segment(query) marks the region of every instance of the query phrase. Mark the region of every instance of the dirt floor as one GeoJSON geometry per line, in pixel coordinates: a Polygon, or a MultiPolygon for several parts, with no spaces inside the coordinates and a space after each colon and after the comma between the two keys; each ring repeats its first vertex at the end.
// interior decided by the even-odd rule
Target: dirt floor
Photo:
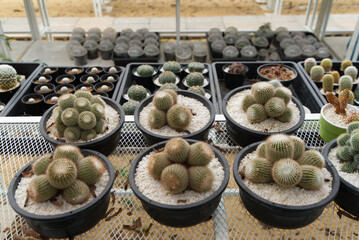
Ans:
{"type": "MultiPolygon", "coordinates": [[[[262,10],[261,5],[265,6],[265,3],[260,4],[256,2],[264,2],[266,1],[246,0],[181,0],[181,16],[185,17],[208,16],[252,15],[262,15],[271,11],[262,10]]],[[[106,4],[106,9],[103,10],[103,16],[120,17],[166,17],[175,16],[175,0],[113,0],[106,4]]],[[[94,16],[93,5],[91,0],[46,0],[48,11],[50,17],[90,17],[94,16]]],[[[0,9],[0,18],[21,17],[25,17],[26,13],[23,4],[23,0],[1,0],[2,6],[0,9]]],[[[331,13],[359,13],[359,0],[334,0],[331,13]]],[[[282,14],[289,14],[294,15],[301,14],[305,14],[308,0],[284,0],[282,14]]],[[[38,13],[37,1],[33,1],[38,13]]]]}

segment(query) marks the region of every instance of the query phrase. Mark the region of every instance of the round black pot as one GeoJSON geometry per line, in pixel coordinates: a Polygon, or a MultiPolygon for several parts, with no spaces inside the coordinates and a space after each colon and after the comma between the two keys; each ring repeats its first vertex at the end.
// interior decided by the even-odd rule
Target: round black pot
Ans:
{"type": "Polygon", "coordinates": [[[54,84],[50,83],[45,83],[47,84],[41,84],[36,86],[34,89],[35,92],[44,95],[42,96],[47,96],[47,95],[52,93],[54,92],[56,88],[54,84]],[[47,86],[51,91],[44,93],[39,92],[42,86],[47,86]]]}
{"type": "Polygon", "coordinates": [[[98,82],[100,78],[99,77],[98,75],[94,74],[85,74],[87,75],[83,75],[80,79],[80,83],[84,84],[88,84],[87,79],[87,78],[91,76],[92,77],[94,78],[94,82],[89,84],[96,84],[96,82],[98,82]]]}
{"type": "Polygon", "coordinates": [[[58,98],[62,95],[57,93],[53,93],[48,95],[44,98],[44,103],[46,107],[46,110],[56,104],[58,103],[48,103],[47,100],[51,99],[53,97],[58,97],[58,98]]]}
{"type": "Polygon", "coordinates": [[[246,77],[246,73],[248,72],[248,66],[245,65],[246,69],[247,69],[245,73],[243,74],[235,74],[227,73],[229,72],[224,70],[230,66],[231,65],[223,65],[222,70],[224,78],[226,88],[230,89],[234,89],[243,85],[243,83],[246,77]]]}
{"type": "Polygon", "coordinates": [[[92,74],[90,75],[95,74],[96,74],[100,76],[101,75],[102,75],[104,71],[103,67],[99,66],[91,66],[93,67],[89,67],[84,71],[88,74],[92,74]],[[98,72],[96,73],[91,72],[92,68],[97,68],[98,70],[98,72]]]}
{"type": "Polygon", "coordinates": [[[146,88],[150,90],[150,91],[154,91],[155,90],[155,86],[153,82],[153,79],[156,74],[157,74],[158,71],[155,67],[154,70],[154,74],[153,72],[152,76],[146,77],[142,77],[137,74],[137,68],[134,68],[132,71],[132,75],[138,85],[141,85],[146,88]]]}
{"type": "Polygon", "coordinates": [[[31,170],[31,165],[35,160],[27,164],[19,171],[15,175],[10,184],[8,191],[8,197],[10,204],[14,211],[24,218],[32,229],[44,236],[51,238],[70,238],[85,232],[95,226],[103,217],[108,207],[110,199],[110,191],[113,185],[115,179],[114,168],[112,164],[106,156],[94,151],[85,149],[81,151],[85,157],[91,155],[95,155],[102,160],[109,174],[109,181],[102,193],[89,203],[84,206],[73,211],[61,214],[51,215],[38,215],[25,211],[17,204],[14,196],[18,185],[22,178],[22,173],[31,170]]]}
{"type": "Polygon", "coordinates": [[[107,93],[111,98],[114,91],[114,87],[115,88],[113,83],[109,82],[100,82],[96,84],[95,83],[94,90],[96,92],[103,92],[107,93]],[[105,85],[109,87],[111,89],[108,91],[103,91],[97,89],[100,88],[102,86],[105,85]]]}
{"type": "Polygon", "coordinates": [[[326,161],[326,168],[331,174],[333,178],[332,191],[328,196],[316,203],[302,206],[292,206],[275,203],[267,200],[259,196],[250,190],[244,183],[241,176],[238,172],[238,169],[240,162],[246,154],[253,152],[261,142],[256,142],[242,149],[234,160],[233,167],[233,175],[240,189],[241,200],[246,208],[255,218],[264,223],[273,227],[290,229],[303,227],[313,222],[320,216],[327,204],[328,204],[334,199],[338,192],[340,183],[338,174],[334,167],[330,162],[326,161]]]}
{"type": "MultiPolygon", "coordinates": [[[[187,139],[193,139],[202,141],[203,140],[207,140],[209,130],[213,123],[215,118],[215,109],[212,103],[207,99],[205,97],[193,92],[182,90],[175,91],[180,95],[188,97],[193,98],[199,101],[209,110],[210,114],[210,119],[208,123],[201,129],[197,131],[189,134],[178,136],[187,139]]],[[[139,115],[143,108],[149,104],[152,100],[154,95],[152,95],[141,101],[137,107],[134,113],[134,117],[135,123],[137,127],[141,131],[148,146],[152,145],[159,142],[168,140],[174,137],[172,136],[165,136],[156,134],[145,128],[141,125],[139,119],[139,115]]]]}
{"type": "Polygon", "coordinates": [[[300,101],[296,98],[292,96],[292,101],[296,104],[300,112],[300,118],[297,124],[291,128],[283,131],[277,132],[262,132],[250,129],[241,125],[234,121],[234,120],[228,113],[226,108],[227,102],[233,95],[237,93],[251,88],[248,84],[247,86],[243,86],[235,89],[231,91],[224,97],[222,105],[223,113],[226,119],[226,125],[228,133],[232,140],[239,145],[243,147],[255,142],[261,141],[272,135],[277,133],[290,134],[294,133],[298,129],[300,128],[304,121],[305,115],[304,109],[300,101]]]}
{"type": "MultiPolygon", "coordinates": [[[[346,211],[358,217],[359,217],[359,188],[356,187],[351,184],[339,176],[340,178],[340,185],[339,192],[335,199],[335,203],[337,204],[346,211]]],[[[336,140],[338,139],[335,139],[328,143],[327,143],[323,150],[322,154],[327,162],[330,162],[329,157],[328,159],[329,151],[338,146],[336,140]]]]}
{"type": "Polygon", "coordinates": [[[55,81],[56,83],[60,85],[60,84],[64,84],[66,83],[62,83],[61,80],[64,78],[68,78],[70,81],[67,83],[70,84],[75,85],[79,83],[79,80],[76,81],[76,77],[73,75],[68,74],[65,74],[58,76],[55,81]]]}
{"type": "Polygon", "coordinates": [[[65,69],[65,73],[68,74],[75,76],[77,81],[78,81],[78,80],[81,76],[85,74],[85,72],[84,68],[80,67],[70,67],[65,69]],[[78,73],[76,73],[72,72],[73,69],[77,69],[78,71],[78,73]]]}
{"type": "MultiPolygon", "coordinates": [[[[298,74],[296,70],[293,68],[286,65],[282,65],[285,67],[291,70],[295,73],[295,75],[292,79],[285,81],[279,80],[282,85],[288,87],[293,81],[297,79],[298,74]]],[[[269,66],[276,66],[279,64],[264,64],[257,68],[257,74],[261,80],[268,81],[273,80],[265,77],[260,74],[260,70],[264,67],[269,66]]]]}
{"type": "Polygon", "coordinates": [[[119,81],[119,78],[117,74],[113,73],[108,73],[106,74],[105,74],[100,77],[100,81],[103,82],[108,82],[107,79],[110,75],[111,76],[114,78],[114,81],[110,82],[114,84],[118,81],[119,81]]]}
{"type": "MultiPolygon", "coordinates": [[[[164,141],[151,146],[137,156],[131,165],[129,173],[129,183],[134,193],[141,201],[143,207],[148,214],[156,221],[164,225],[174,227],[189,227],[200,223],[208,219],[217,208],[221,199],[221,196],[228,183],[230,174],[229,166],[224,156],[216,149],[212,147],[213,151],[223,167],[224,171],[224,178],[220,187],[210,196],[200,201],[194,203],[183,205],[169,205],[153,201],[142,194],[137,187],[134,179],[137,167],[142,158],[147,155],[155,149],[159,149],[164,147],[167,141],[164,141]]],[[[186,140],[191,144],[197,142],[196,140],[186,140]]]]}
{"type": "Polygon", "coordinates": [[[51,79],[56,79],[60,74],[60,73],[57,67],[43,67],[40,73],[41,74],[47,76],[45,75],[49,75],[53,78],[51,79]],[[50,68],[52,72],[50,73],[45,73],[45,69],[48,69],[46,68],[50,68]]]}
{"type": "Polygon", "coordinates": [[[73,93],[75,89],[74,85],[70,84],[62,84],[55,87],[55,93],[63,94],[72,93],[73,93]],[[66,87],[71,91],[66,92],[62,92],[60,91],[62,87],[66,87]]]}
{"type": "Polygon", "coordinates": [[[108,98],[109,97],[107,93],[103,92],[96,92],[92,93],[93,96],[98,95],[99,95],[103,97],[107,97],[108,98]]]}
{"type": "Polygon", "coordinates": [[[0,91],[0,100],[5,103],[7,103],[12,97],[20,87],[21,85],[21,83],[17,83],[19,84],[14,88],[10,90],[6,91],[0,91]]]}
{"type": "Polygon", "coordinates": [[[52,78],[51,75],[40,75],[38,76],[34,79],[32,81],[32,87],[34,88],[38,85],[44,84],[42,83],[36,83],[37,80],[41,77],[45,77],[46,79],[46,83],[50,83],[52,82],[52,78]]]}
{"type": "Polygon", "coordinates": [[[81,84],[75,87],[75,92],[81,89],[82,87],[91,88],[91,90],[87,89],[87,91],[92,92],[90,93],[94,92],[94,86],[92,84],[84,83],[85,84],[81,84]]]}
{"type": "Polygon", "coordinates": [[[44,105],[45,107],[44,101],[44,97],[42,94],[36,93],[31,93],[26,95],[21,98],[21,101],[24,105],[24,111],[27,115],[36,116],[40,116],[43,114],[44,110],[44,105]],[[34,103],[27,103],[27,102],[30,98],[41,99],[41,101],[34,103]]]}
{"type": "Polygon", "coordinates": [[[100,138],[96,139],[92,141],[80,143],[65,143],[61,141],[56,140],[52,138],[47,134],[46,125],[47,121],[51,116],[52,110],[59,105],[55,105],[46,111],[42,117],[40,121],[40,133],[54,148],[58,145],[69,144],[77,146],[82,149],[88,149],[92,150],[97,151],[107,156],[111,154],[115,149],[118,145],[120,140],[120,131],[124,123],[125,119],[125,115],[123,110],[121,106],[117,103],[111,99],[103,97],[103,99],[106,103],[117,111],[120,117],[120,120],[117,126],[111,132],[100,138]]]}

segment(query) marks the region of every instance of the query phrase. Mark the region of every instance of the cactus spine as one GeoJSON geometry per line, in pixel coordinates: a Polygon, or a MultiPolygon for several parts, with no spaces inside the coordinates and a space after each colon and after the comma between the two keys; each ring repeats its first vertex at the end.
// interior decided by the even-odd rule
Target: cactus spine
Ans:
{"type": "Polygon", "coordinates": [[[173,164],[163,169],[161,176],[161,181],[163,185],[171,194],[175,194],[183,192],[188,186],[188,172],[186,168],[183,165],[179,164],[173,164]]]}
{"type": "Polygon", "coordinates": [[[204,82],[204,77],[202,73],[196,72],[192,72],[188,74],[186,78],[186,82],[189,87],[196,86],[203,86],[204,82]]]}
{"type": "Polygon", "coordinates": [[[295,161],[291,159],[287,158],[278,161],[273,165],[272,172],[272,176],[274,181],[279,185],[285,187],[292,187],[298,184],[300,181],[302,177],[302,171],[300,165],[295,161]]]}
{"type": "Polygon", "coordinates": [[[170,159],[172,161],[176,163],[182,163],[186,161],[188,157],[190,151],[190,147],[189,143],[185,140],[181,138],[172,138],[167,142],[165,146],[165,150],[164,150],[170,159]]]}
{"type": "Polygon", "coordinates": [[[206,166],[214,157],[214,153],[210,145],[204,142],[199,142],[192,144],[190,147],[188,159],[188,163],[192,166],[206,166]]]}
{"type": "Polygon", "coordinates": [[[149,77],[153,75],[155,70],[154,69],[152,66],[148,65],[140,65],[137,69],[136,71],[139,76],[144,77],[149,77]]]}
{"type": "Polygon", "coordinates": [[[31,181],[29,184],[27,191],[29,198],[36,202],[43,202],[48,200],[55,196],[57,192],[57,189],[52,186],[48,181],[46,175],[42,174],[44,175],[35,176],[31,181]]]}
{"type": "Polygon", "coordinates": [[[52,186],[58,189],[62,189],[66,188],[72,184],[75,180],[77,176],[77,170],[76,166],[74,162],[68,159],[64,158],[60,158],[53,160],[48,167],[46,171],[46,173],[47,179],[52,186]]]}
{"type": "Polygon", "coordinates": [[[264,158],[256,158],[252,160],[245,166],[244,173],[245,177],[251,181],[251,182],[258,183],[264,183],[271,182],[272,180],[272,163],[266,159],[264,158]]]}

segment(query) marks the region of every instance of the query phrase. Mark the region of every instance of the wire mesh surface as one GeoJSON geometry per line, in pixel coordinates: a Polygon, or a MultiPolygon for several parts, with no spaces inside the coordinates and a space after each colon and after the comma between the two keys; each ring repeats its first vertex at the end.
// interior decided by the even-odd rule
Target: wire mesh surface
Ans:
{"type": "MultiPolygon", "coordinates": [[[[115,198],[115,204],[110,203],[109,210],[112,211],[107,218],[102,220],[92,229],[75,239],[314,239],[358,239],[359,223],[345,216],[339,217],[338,208],[334,203],[329,204],[320,217],[313,223],[303,228],[291,230],[272,228],[259,222],[248,213],[240,200],[238,187],[232,176],[218,208],[209,220],[190,228],[173,228],[162,225],[151,219],[143,209],[141,203],[133,194],[131,190],[125,187],[131,161],[143,150],[147,147],[140,133],[133,122],[125,122],[121,132],[121,140],[119,146],[109,158],[115,167],[120,173],[114,184],[113,190],[115,198]],[[131,225],[140,219],[141,226],[134,230],[126,230],[123,225],[131,225]],[[122,207],[122,212],[112,218],[110,216],[116,212],[122,207]]],[[[43,153],[52,151],[52,146],[42,138],[39,132],[38,123],[12,123],[10,124],[0,124],[0,170],[1,174],[0,183],[0,201],[1,239],[21,239],[20,236],[25,237],[24,230],[27,226],[24,220],[15,213],[8,202],[6,194],[11,180],[17,171],[24,165],[43,153]]],[[[213,145],[222,151],[231,166],[240,149],[229,138],[226,131],[224,122],[218,122],[210,131],[209,138],[213,145]]],[[[308,146],[314,147],[320,150],[324,143],[318,136],[319,122],[315,120],[306,120],[301,128],[295,134],[305,140],[308,146]]]]}

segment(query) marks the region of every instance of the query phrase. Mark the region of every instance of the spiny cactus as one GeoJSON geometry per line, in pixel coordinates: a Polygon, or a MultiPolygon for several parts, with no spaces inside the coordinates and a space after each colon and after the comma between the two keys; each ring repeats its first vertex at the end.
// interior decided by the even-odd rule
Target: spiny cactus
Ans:
{"type": "Polygon", "coordinates": [[[271,182],[272,180],[272,163],[266,159],[264,158],[260,158],[260,157],[252,160],[248,163],[246,165],[244,169],[244,174],[247,179],[252,182],[257,183],[264,183],[271,182]]]}
{"type": "Polygon", "coordinates": [[[265,109],[263,105],[256,103],[254,104],[252,104],[247,110],[246,114],[249,122],[254,123],[258,123],[264,121],[266,118],[267,120],[267,115],[265,109]]]}
{"type": "Polygon", "coordinates": [[[49,153],[48,153],[39,157],[32,165],[32,169],[36,176],[37,175],[41,175],[46,173],[46,170],[48,166],[52,160],[53,158],[53,154],[49,153]]]}
{"type": "Polygon", "coordinates": [[[153,75],[155,70],[154,69],[152,66],[148,65],[140,65],[136,70],[137,74],[142,77],[149,77],[153,75]]]}
{"type": "Polygon", "coordinates": [[[172,98],[171,94],[165,91],[158,91],[153,98],[153,104],[156,108],[157,109],[166,112],[174,105],[173,96],[172,98]]]}
{"type": "Polygon", "coordinates": [[[17,73],[15,69],[12,66],[5,64],[1,65],[0,66],[0,89],[4,90],[5,91],[15,88],[19,83],[17,73]]]}
{"type": "Polygon", "coordinates": [[[160,90],[168,93],[172,96],[173,102],[173,104],[176,104],[177,102],[178,95],[176,91],[171,89],[162,89],[164,90],[160,90]]]}
{"type": "Polygon", "coordinates": [[[97,121],[98,120],[103,119],[105,116],[105,109],[102,105],[98,103],[93,103],[95,104],[92,104],[90,108],[90,112],[92,112],[95,116],[97,121]]]}
{"type": "Polygon", "coordinates": [[[204,77],[202,73],[196,72],[192,72],[188,74],[186,78],[186,82],[189,87],[196,86],[203,86],[204,82],[204,77]]]}
{"type": "Polygon", "coordinates": [[[197,192],[204,192],[209,191],[212,187],[214,179],[214,176],[212,171],[208,168],[204,166],[193,166],[188,169],[189,183],[189,187],[193,190],[197,192]]]}
{"type": "Polygon", "coordinates": [[[93,97],[91,93],[87,91],[79,90],[77,91],[76,91],[74,95],[78,98],[85,98],[89,100],[89,102],[92,98],[93,97]]]}
{"type": "Polygon", "coordinates": [[[353,152],[350,146],[344,146],[340,148],[339,148],[337,152],[340,160],[342,161],[349,162],[351,161],[353,157],[354,157],[353,152]]]}
{"type": "Polygon", "coordinates": [[[277,161],[273,166],[272,171],[272,175],[274,182],[283,187],[292,187],[298,184],[300,181],[302,177],[302,171],[300,165],[295,161],[291,159],[287,158],[277,161]]]}
{"type": "Polygon", "coordinates": [[[76,96],[72,94],[63,94],[65,95],[61,95],[58,101],[58,104],[61,109],[64,110],[68,108],[74,107],[73,106],[76,99],[76,96]]]}
{"type": "Polygon", "coordinates": [[[92,96],[91,101],[90,99],[91,104],[95,104],[96,103],[101,104],[104,108],[106,105],[105,101],[100,97],[102,96],[92,96]]]}
{"type": "Polygon", "coordinates": [[[170,127],[171,127],[178,130],[182,130],[188,127],[192,120],[192,114],[190,110],[186,107],[182,105],[176,104],[169,109],[167,113],[167,121],[170,127]]]}
{"type": "Polygon", "coordinates": [[[317,64],[315,59],[313,58],[308,58],[306,59],[305,59],[304,63],[304,67],[307,73],[310,73],[312,67],[316,66],[317,64]]]}
{"type": "Polygon", "coordinates": [[[255,83],[251,88],[252,93],[257,103],[264,104],[271,98],[274,96],[274,86],[267,82],[257,82],[259,83],[255,83]]]}
{"type": "Polygon", "coordinates": [[[247,68],[244,64],[240,63],[232,63],[228,68],[228,73],[233,74],[245,74],[247,72],[247,68]]]}
{"type": "Polygon", "coordinates": [[[167,89],[179,90],[179,88],[176,84],[172,83],[167,83],[163,84],[160,88],[160,90],[167,89]]]}
{"type": "Polygon", "coordinates": [[[321,62],[320,64],[323,68],[325,72],[330,72],[332,67],[332,60],[328,58],[324,58],[321,62]]]}
{"type": "Polygon", "coordinates": [[[271,81],[267,82],[274,86],[275,89],[280,87],[284,87],[283,86],[280,82],[279,80],[275,79],[273,80],[269,80],[271,81]]]}
{"type": "Polygon", "coordinates": [[[53,154],[53,159],[62,158],[66,158],[71,160],[75,163],[77,164],[79,161],[79,160],[83,158],[83,156],[79,147],[72,145],[64,144],[66,145],[58,145],[55,150],[53,154]]]}
{"type": "Polygon", "coordinates": [[[303,175],[302,173],[302,177],[299,183],[299,186],[305,189],[310,190],[315,190],[320,188],[324,183],[324,176],[322,172],[319,168],[309,165],[302,165],[301,168],[303,175]]]}
{"type": "Polygon", "coordinates": [[[163,185],[171,194],[175,194],[180,193],[187,189],[188,185],[188,172],[186,168],[183,165],[179,164],[173,164],[163,169],[161,176],[161,181],[163,185]]]}
{"type": "Polygon", "coordinates": [[[147,94],[147,90],[141,85],[134,85],[130,87],[127,92],[129,98],[135,101],[141,101],[146,98],[147,94]]]}
{"type": "Polygon", "coordinates": [[[163,66],[163,70],[166,71],[170,71],[174,73],[176,73],[180,72],[182,68],[180,64],[178,62],[172,61],[167,61],[169,62],[165,62],[163,66]]]}
{"type": "Polygon", "coordinates": [[[347,132],[351,135],[353,131],[359,128],[359,122],[353,122],[349,124],[347,128],[347,132]]]}
{"type": "Polygon", "coordinates": [[[94,139],[97,135],[97,133],[95,129],[90,129],[88,130],[82,130],[81,133],[81,137],[80,139],[84,141],[88,141],[94,139]]]}
{"type": "MultiPolygon", "coordinates": [[[[84,111],[90,111],[91,107],[91,103],[89,99],[81,97],[80,97],[76,99],[74,103],[74,108],[80,113],[84,111]]],[[[65,112],[67,110],[66,108],[65,112]]]]}
{"type": "Polygon", "coordinates": [[[292,109],[287,107],[283,113],[277,117],[275,119],[279,121],[284,123],[286,122],[290,122],[292,119],[292,109]]]}
{"type": "Polygon", "coordinates": [[[353,66],[352,62],[350,60],[346,59],[347,60],[343,60],[341,63],[341,70],[344,71],[345,71],[346,68],[350,66],[353,66]]]}
{"type": "Polygon", "coordinates": [[[291,141],[292,140],[294,148],[293,149],[293,159],[296,160],[304,153],[305,149],[305,141],[300,138],[296,136],[292,135],[290,137],[291,141]]]}
{"type": "Polygon", "coordinates": [[[190,151],[190,147],[189,143],[185,140],[177,137],[178,138],[173,138],[171,139],[166,143],[164,151],[168,156],[170,160],[176,163],[182,163],[186,161],[188,157],[190,151]]]}
{"type": "Polygon", "coordinates": [[[153,128],[157,129],[162,127],[166,125],[167,123],[166,113],[165,112],[158,109],[152,109],[148,114],[148,123],[151,128],[153,128]]]}
{"type": "Polygon", "coordinates": [[[350,134],[346,133],[342,133],[344,134],[339,135],[337,139],[337,144],[340,146],[345,146],[350,138],[350,134]]]}
{"type": "Polygon", "coordinates": [[[171,161],[169,159],[167,154],[163,152],[158,152],[160,153],[156,153],[150,157],[147,167],[150,174],[153,178],[160,180],[163,169],[170,165],[171,165],[171,161]]]}
{"type": "Polygon", "coordinates": [[[194,166],[206,166],[214,157],[214,153],[210,145],[204,142],[198,142],[191,145],[190,144],[190,148],[187,162],[188,162],[189,165],[194,166]]]}
{"type": "Polygon", "coordinates": [[[286,105],[291,101],[292,97],[292,93],[288,88],[284,87],[277,87],[276,89],[275,87],[274,93],[274,97],[277,97],[283,99],[286,105]]]}
{"type": "Polygon", "coordinates": [[[77,126],[73,126],[71,127],[67,127],[64,132],[64,136],[67,140],[71,142],[75,142],[79,140],[80,138],[81,140],[81,133],[82,133],[81,129],[77,126]]]}
{"type": "Polygon", "coordinates": [[[188,68],[189,72],[198,72],[202,73],[205,68],[204,64],[203,64],[199,62],[192,62],[188,64],[188,68]]]}
{"type": "Polygon", "coordinates": [[[57,158],[52,161],[48,167],[46,171],[46,173],[47,179],[52,186],[58,189],[63,189],[69,187],[75,180],[77,176],[77,168],[74,162],[66,158],[57,158]]]}
{"type": "Polygon", "coordinates": [[[134,115],[135,110],[136,108],[139,104],[138,102],[130,101],[127,102],[122,105],[122,106],[126,115],[134,115]]]}
{"type": "Polygon", "coordinates": [[[107,122],[103,119],[99,119],[101,120],[98,120],[94,128],[94,129],[98,135],[99,134],[105,132],[105,130],[106,130],[108,126],[107,122]]]}
{"type": "Polygon", "coordinates": [[[188,89],[188,90],[192,92],[197,93],[203,96],[205,96],[205,92],[206,93],[203,87],[201,86],[193,86],[188,89]]]}
{"type": "Polygon", "coordinates": [[[80,160],[77,165],[78,169],[78,173],[77,177],[84,182],[89,185],[95,184],[100,178],[104,172],[105,168],[101,160],[95,156],[89,156],[80,160]]]}
{"type": "Polygon", "coordinates": [[[350,173],[354,173],[356,170],[353,166],[351,162],[347,162],[343,164],[341,168],[342,173],[343,172],[350,173]]]}
{"type": "Polygon", "coordinates": [[[283,114],[286,109],[286,105],[283,99],[282,98],[274,97],[273,97],[266,102],[264,106],[266,113],[269,117],[278,117],[283,114]]]}
{"type": "Polygon", "coordinates": [[[345,69],[344,74],[350,76],[351,76],[353,81],[355,81],[357,78],[358,73],[358,69],[354,66],[349,66],[345,69]]]}
{"type": "Polygon", "coordinates": [[[294,153],[294,146],[293,142],[290,137],[284,134],[274,134],[269,137],[266,142],[266,153],[267,159],[273,163],[283,158],[289,158],[293,159],[294,153]]]}
{"type": "Polygon", "coordinates": [[[42,202],[46,201],[50,199],[56,195],[58,190],[52,186],[50,184],[45,174],[37,176],[36,176],[30,181],[27,191],[29,198],[36,202],[42,202]]]}
{"type": "Polygon", "coordinates": [[[261,142],[263,143],[259,144],[256,150],[256,153],[259,158],[266,158],[266,148],[265,146],[266,142],[261,142]]]}
{"type": "Polygon", "coordinates": [[[85,112],[81,112],[78,117],[78,125],[81,129],[86,130],[93,129],[96,125],[97,122],[95,114],[89,111],[83,111],[85,112]]]}
{"type": "Polygon", "coordinates": [[[331,92],[326,92],[326,98],[329,103],[332,104],[335,109],[335,113],[339,114],[346,115],[346,109],[348,102],[349,97],[350,99],[350,93],[348,89],[344,89],[342,92],[342,95],[338,98],[331,92]]]}
{"type": "Polygon", "coordinates": [[[323,89],[324,93],[328,91],[331,92],[333,92],[334,86],[334,79],[332,75],[330,74],[325,74],[323,77],[322,82],[323,80],[323,89]]]}
{"type": "MultiPolygon", "coordinates": [[[[349,92],[349,98],[347,100],[348,104],[353,104],[354,98],[355,98],[354,94],[350,89],[349,92]]],[[[345,91],[341,91],[338,96],[339,99],[343,98],[344,92],[345,91]]]]}
{"type": "Polygon", "coordinates": [[[350,142],[350,146],[357,151],[359,151],[359,133],[355,133],[357,134],[352,134],[349,141],[350,142]]]}
{"type": "Polygon", "coordinates": [[[334,83],[338,84],[339,82],[340,75],[338,71],[335,71],[331,72],[332,77],[333,75],[334,83]]]}
{"type": "Polygon", "coordinates": [[[340,77],[339,82],[339,92],[343,91],[345,89],[351,90],[353,85],[353,81],[352,77],[348,75],[343,75],[345,76],[340,77]]]}
{"type": "Polygon", "coordinates": [[[67,202],[74,205],[83,203],[83,202],[87,201],[91,194],[90,189],[87,184],[80,180],[76,179],[73,184],[63,190],[63,196],[67,202]]]}
{"type": "Polygon", "coordinates": [[[158,78],[158,82],[161,84],[170,83],[175,83],[176,81],[176,76],[173,72],[169,71],[165,71],[161,73],[158,78]]]}
{"type": "Polygon", "coordinates": [[[320,82],[322,79],[324,75],[324,68],[321,66],[313,66],[310,71],[310,77],[311,77],[313,81],[318,82],[320,82]]]}
{"type": "Polygon", "coordinates": [[[63,110],[61,116],[61,120],[64,125],[68,127],[72,127],[76,125],[77,125],[77,121],[79,116],[79,112],[74,108],[68,108],[63,110]]]}
{"type": "Polygon", "coordinates": [[[314,150],[307,150],[298,158],[297,162],[301,165],[311,165],[316,167],[321,168],[325,167],[325,161],[322,155],[318,152],[314,150]]]}
{"type": "Polygon", "coordinates": [[[246,94],[243,99],[242,104],[242,108],[244,111],[248,111],[246,110],[252,105],[256,103],[256,101],[253,95],[254,94],[246,94]]]}

